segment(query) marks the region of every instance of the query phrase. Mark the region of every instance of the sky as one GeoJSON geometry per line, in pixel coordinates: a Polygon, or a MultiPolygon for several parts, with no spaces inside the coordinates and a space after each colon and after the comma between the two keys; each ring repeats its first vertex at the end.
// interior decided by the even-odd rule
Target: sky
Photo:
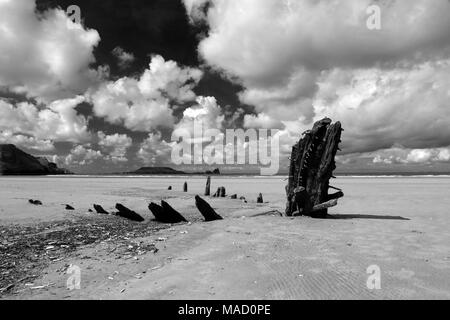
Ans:
{"type": "MultiPolygon", "coordinates": [[[[254,170],[252,165],[175,166],[171,158],[173,132],[184,129],[192,132],[193,122],[201,120],[205,129],[278,129],[274,135],[280,142],[280,173],[285,172],[291,147],[314,122],[326,116],[341,122],[344,128],[341,149],[337,157],[338,171],[347,173],[450,172],[450,0],[198,0],[112,1],[0,0],[0,143],[12,143],[30,153],[43,156],[77,173],[101,173],[129,171],[144,166],[168,166],[187,171],[218,167],[224,172],[246,172],[254,170]],[[72,5],[79,6],[81,21],[74,20],[73,11],[66,10],[72,5]]],[[[249,147],[245,141],[237,141],[244,147],[249,147]]]]}

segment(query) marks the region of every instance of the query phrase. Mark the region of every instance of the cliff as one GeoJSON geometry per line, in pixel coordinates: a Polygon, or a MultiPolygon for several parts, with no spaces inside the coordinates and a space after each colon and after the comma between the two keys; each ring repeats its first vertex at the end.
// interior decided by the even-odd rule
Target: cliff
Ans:
{"type": "Polygon", "coordinates": [[[0,144],[0,175],[31,175],[64,174],[70,174],[71,172],[65,169],[58,168],[56,164],[48,161],[46,158],[40,157],[35,157],[19,149],[15,145],[9,144],[0,144]]]}

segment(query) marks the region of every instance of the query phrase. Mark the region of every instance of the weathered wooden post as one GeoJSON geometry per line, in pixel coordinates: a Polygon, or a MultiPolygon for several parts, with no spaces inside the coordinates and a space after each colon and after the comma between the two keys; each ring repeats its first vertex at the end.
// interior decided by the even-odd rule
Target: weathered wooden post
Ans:
{"type": "Polygon", "coordinates": [[[257,198],[257,203],[262,204],[264,202],[263,199],[262,193],[259,193],[258,197],[257,198]]]}
{"type": "Polygon", "coordinates": [[[226,197],[226,191],[225,187],[222,186],[220,189],[220,193],[219,196],[222,197],[226,197]]]}
{"type": "Polygon", "coordinates": [[[208,175],[205,189],[205,196],[209,196],[210,194],[210,193],[211,177],[209,176],[208,175]]]}
{"type": "Polygon", "coordinates": [[[196,197],[195,195],[195,202],[196,206],[205,219],[205,221],[210,221],[219,220],[223,219],[220,215],[216,213],[214,209],[204,200],[197,195],[196,197]]]}
{"type": "Polygon", "coordinates": [[[303,137],[298,143],[293,146],[291,155],[288,182],[286,189],[287,198],[286,215],[290,216],[295,215],[305,215],[317,217],[325,217],[327,214],[327,208],[335,206],[338,198],[343,197],[342,190],[329,186],[329,181],[333,176],[333,171],[336,167],[335,160],[335,156],[339,148],[338,146],[341,141],[341,134],[343,130],[340,122],[333,123],[328,117],[316,122],[311,130],[305,132],[303,137]],[[328,188],[338,189],[338,192],[328,195],[328,188]]]}

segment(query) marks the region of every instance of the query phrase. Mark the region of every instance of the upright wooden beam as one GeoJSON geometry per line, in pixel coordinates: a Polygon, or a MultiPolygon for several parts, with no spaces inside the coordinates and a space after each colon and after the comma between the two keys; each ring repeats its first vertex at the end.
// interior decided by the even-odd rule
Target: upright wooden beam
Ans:
{"type": "Polygon", "coordinates": [[[329,180],[334,177],[332,172],[336,169],[335,156],[339,148],[339,144],[341,140],[341,133],[343,130],[340,122],[332,123],[331,119],[325,118],[316,122],[311,130],[305,131],[299,142],[293,146],[291,155],[288,182],[286,189],[287,198],[286,215],[290,216],[297,212],[302,215],[318,216],[321,217],[326,216],[328,206],[324,204],[331,200],[334,200],[343,196],[342,191],[331,195],[327,194],[330,187],[329,180]]]}
{"type": "Polygon", "coordinates": [[[209,176],[208,175],[205,189],[205,196],[209,196],[210,194],[211,181],[211,177],[209,176]]]}

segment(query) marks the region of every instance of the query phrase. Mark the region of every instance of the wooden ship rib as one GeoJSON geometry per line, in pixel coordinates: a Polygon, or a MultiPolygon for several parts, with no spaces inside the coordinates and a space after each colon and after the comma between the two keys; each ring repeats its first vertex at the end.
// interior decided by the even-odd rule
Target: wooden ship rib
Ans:
{"type": "Polygon", "coordinates": [[[303,133],[303,136],[298,143],[293,146],[291,155],[288,182],[286,189],[287,198],[286,213],[287,216],[305,215],[315,217],[326,217],[328,208],[337,205],[337,199],[343,197],[343,192],[338,188],[330,186],[330,179],[334,177],[332,172],[336,169],[335,158],[341,139],[341,134],[343,130],[340,121],[332,124],[332,120],[328,118],[324,118],[314,124],[313,128],[303,133]],[[329,193],[331,188],[336,192],[329,193]]]}

